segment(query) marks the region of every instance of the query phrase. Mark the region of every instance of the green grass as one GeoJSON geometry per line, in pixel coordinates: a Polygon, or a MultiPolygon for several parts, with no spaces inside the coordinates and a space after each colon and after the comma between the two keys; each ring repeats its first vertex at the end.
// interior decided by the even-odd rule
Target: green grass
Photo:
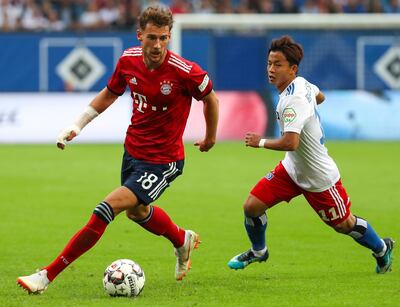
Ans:
{"type": "MultiPolygon", "coordinates": [[[[400,302],[400,269],[396,249],[393,273],[383,275],[374,274],[375,263],[368,250],[359,246],[349,237],[338,234],[323,224],[301,196],[289,204],[283,203],[270,210],[267,236],[270,258],[266,263],[252,265],[242,271],[230,271],[226,263],[231,257],[249,247],[243,225],[242,205],[253,185],[283,157],[283,153],[246,148],[240,143],[220,143],[210,153],[201,153],[189,143],[186,147],[187,154],[185,171],[156,203],[165,209],[177,224],[199,232],[203,242],[193,256],[193,268],[181,283],[174,280],[175,259],[171,245],[166,239],[148,233],[121,215],[111,224],[98,244],[62,273],[43,295],[29,296],[14,284],[17,276],[27,274],[53,260],[68,240],[88,219],[93,209],[106,194],[119,185],[119,173],[122,145],[71,145],[63,152],[49,145],[0,145],[0,217],[0,306],[264,306],[394,306],[400,302]],[[143,293],[136,299],[108,297],[102,289],[102,275],[106,265],[119,258],[130,258],[140,263],[148,278],[143,293]]],[[[352,211],[368,220],[379,234],[400,240],[399,206],[400,186],[400,143],[358,143],[328,142],[328,149],[340,168],[343,182],[353,202],[352,211]]]]}

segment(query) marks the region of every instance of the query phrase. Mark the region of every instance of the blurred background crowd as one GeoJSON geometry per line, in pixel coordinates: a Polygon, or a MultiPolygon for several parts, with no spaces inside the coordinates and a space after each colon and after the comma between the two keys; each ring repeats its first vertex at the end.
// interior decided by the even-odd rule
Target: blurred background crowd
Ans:
{"type": "Polygon", "coordinates": [[[144,7],[155,4],[169,6],[174,14],[190,13],[205,14],[226,14],[231,13],[235,14],[254,13],[266,14],[281,13],[391,13],[400,13],[400,0],[262,0],[235,0],[231,1],[225,0],[142,0],[0,0],[0,28],[2,32],[11,31],[52,31],[75,30],[135,30],[138,15],[144,7]]]}

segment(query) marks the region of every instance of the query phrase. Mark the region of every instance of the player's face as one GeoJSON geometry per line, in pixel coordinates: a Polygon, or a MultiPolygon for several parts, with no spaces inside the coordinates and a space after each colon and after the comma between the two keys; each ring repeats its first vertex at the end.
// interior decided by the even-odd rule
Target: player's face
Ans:
{"type": "Polygon", "coordinates": [[[158,27],[152,23],[148,23],[144,29],[139,29],[137,33],[138,40],[141,42],[145,65],[150,69],[154,69],[160,66],[163,62],[165,58],[167,51],[167,46],[169,42],[171,33],[168,26],[158,27]]]}
{"type": "Polygon", "coordinates": [[[267,67],[268,79],[271,84],[275,85],[279,92],[282,92],[290,83],[296,77],[297,67],[294,63],[291,67],[285,56],[281,51],[270,51],[268,58],[268,63],[267,67]]]}

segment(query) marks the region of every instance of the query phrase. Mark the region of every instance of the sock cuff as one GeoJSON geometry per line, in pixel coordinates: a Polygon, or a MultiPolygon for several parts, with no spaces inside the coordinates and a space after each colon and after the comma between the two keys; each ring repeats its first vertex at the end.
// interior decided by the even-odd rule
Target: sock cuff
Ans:
{"type": "Polygon", "coordinates": [[[256,257],[260,257],[264,255],[266,253],[267,249],[266,245],[264,248],[260,250],[256,250],[252,247],[251,249],[253,253],[256,257]]]}
{"type": "Polygon", "coordinates": [[[106,201],[102,201],[99,205],[96,206],[93,212],[93,213],[108,224],[111,223],[114,219],[114,212],[112,208],[106,201]]]}
{"type": "Polygon", "coordinates": [[[383,245],[383,247],[381,251],[377,253],[378,252],[374,252],[374,255],[377,257],[382,257],[384,256],[386,252],[388,247],[383,239],[381,239],[381,241],[383,245]]]}
{"type": "Polygon", "coordinates": [[[265,213],[260,216],[256,217],[251,217],[245,216],[245,224],[252,226],[263,226],[267,224],[267,217],[265,213]]]}
{"type": "Polygon", "coordinates": [[[352,230],[347,234],[349,235],[355,239],[359,239],[359,238],[363,237],[367,230],[368,226],[368,222],[365,220],[359,217],[355,216],[356,219],[355,224],[352,230]]]}

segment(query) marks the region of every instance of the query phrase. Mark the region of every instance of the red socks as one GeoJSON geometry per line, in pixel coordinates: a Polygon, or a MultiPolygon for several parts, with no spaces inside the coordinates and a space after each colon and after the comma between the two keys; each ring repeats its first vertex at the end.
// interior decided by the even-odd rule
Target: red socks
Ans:
{"type": "MultiPolygon", "coordinates": [[[[96,208],[88,223],[72,237],[64,249],[51,264],[43,268],[47,270],[47,276],[50,281],[53,281],[59,273],[60,273],[71,263],[95,245],[104,232],[109,222],[111,222],[114,218],[112,208],[104,202],[96,208]]],[[[175,247],[180,247],[184,244],[185,236],[185,230],[180,228],[175,224],[172,221],[165,211],[158,207],[152,206],[149,216],[144,220],[137,223],[150,232],[157,235],[161,235],[170,240],[175,247]]]]}
{"type": "Polygon", "coordinates": [[[48,271],[47,276],[50,282],[71,263],[84,253],[94,246],[100,238],[104,232],[108,224],[105,221],[93,213],[91,217],[87,224],[73,236],[64,249],[60,254],[51,264],[44,268],[48,271]]]}
{"type": "Polygon", "coordinates": [[[151,210],[149,216],[145,220],[136,222],[141,226],[150,232],[157,235],[161,235],[165,237],[170,240],[175,247],[180,247],[184,244],[185,236],[185,230],[180,228],[175,224],[172,221],[165,211],[160,208],[155,206],[151,206],[151,210]]]}

